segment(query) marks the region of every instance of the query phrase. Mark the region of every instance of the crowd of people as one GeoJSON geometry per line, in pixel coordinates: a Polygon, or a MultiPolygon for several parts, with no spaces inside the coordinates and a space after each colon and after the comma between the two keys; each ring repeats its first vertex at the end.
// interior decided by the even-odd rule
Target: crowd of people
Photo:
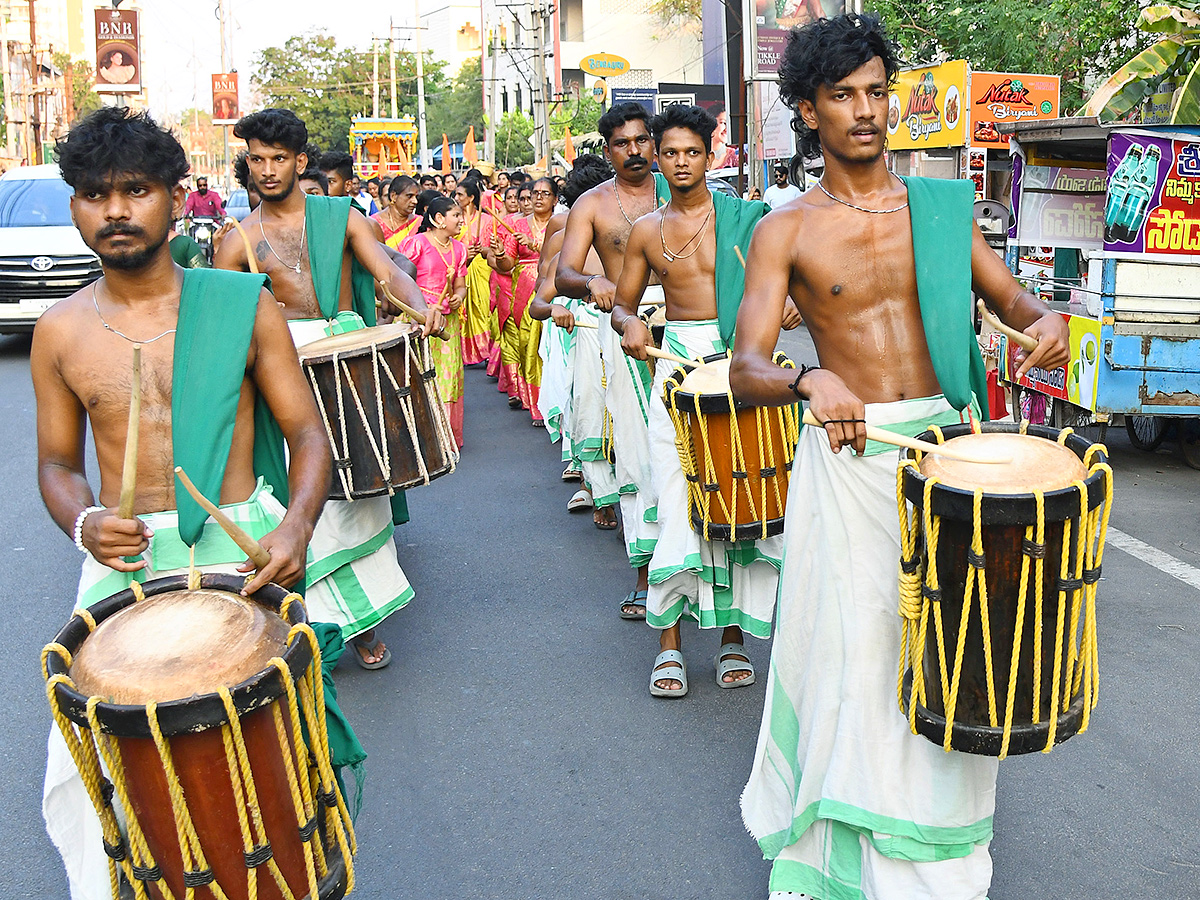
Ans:
{"type": "MultiPolygon", "coordinates": [[[[896,54],[876,19],[849,14],[793,32],[781,66],[781,94],[794,110],[803,152],[826,159],[821,189],[786,201],[786,171],[770,206],[711,191],[704,174],[714,164],[719,123],[699,106],[671,106],[655,117],[637,103],[616,104],[598,122],[605,154],[580,157],[565,179],[519,173],[405,176],[360,184],[347,153],[312,148],[304,123],[290,110],[266,109],[240,119],[233,133],[248,143],[236,175],[252,200],[241,240],[221,236],[211,270],[176,268],[166,244],[185,201],[186,156],[176,140],[145,115],[106,107],[79,123],[58,146],[75,222],[104,267],[104,278],[44,314],[30,354],[38,407],[39,480],[49,513],[86,555],[77,598],[81,609],[144,579],[194,567],[247,574],[247,594],[268,582],[304,586],[309,619],[336,624],[363,668],[382,669],[392,656],[374,629],[413,598],[392,535],[408,514],[402,496],[329,501],[331,446],[295,353],[312,341],[413,314],[421,320],[455,443],[464,445],[464,367],[482,367],[506,403],[562,445],[563,479],[582,482],[568,507],[592,510],[597,529],[620,528],[633,586],[608,609],[656,629],[658,645],[647,679],[650,695],[678,699],[689,693],[680,626],[685,619],[721,634],[711,676],[725,690],[756,682],[743,636],[775,639],[758,750],[742,803],[744,820],[772,863],[771,897],[980,900],[988,889],[996,761],[943,750],[912,734],[895,709],[897,620],[895,458],[865,443],[867,421],[909,434],[981,413],[965,361],[978,352],[965,312],[939,331],[938,353],[927,344],[933,304],[917,286],[914,238],[938,218],[972,247],[951,265],[1012,325],[1039,340],[1021,370],[1066,360],[1065,323],[1015,282],[972,226],[970,194],[887,171],[883,140],[896,54]],[[675,365],[650,359],[663,351],[685,359],[728,357],[728,390],[747,403],[776,408],[804,401],[824,427],[804,428],[793,470],[784,533],[755,540],[709,540],[691,522],[687,483],[663,389],[675,365]],[[166,460],[180,465],[269,552],[260,569],[227,542],[199,540],[217,526],[181,491],[166,460]],[[119,512],[133,344],[148,382],[132,515],[119,512]],[[823,366],[780,367],[772,356],[781,330],[798,326],[804,316],[823,366]],[[102,481],[98,504],[84,472],[84,434],[90,421],[102,481]]],[[[52,731],[43,811],[77,899],[106,896],[118,873],[66,747],[52,731]]],[[[946,292],[942,307],[969,300],[946,292]]]]}

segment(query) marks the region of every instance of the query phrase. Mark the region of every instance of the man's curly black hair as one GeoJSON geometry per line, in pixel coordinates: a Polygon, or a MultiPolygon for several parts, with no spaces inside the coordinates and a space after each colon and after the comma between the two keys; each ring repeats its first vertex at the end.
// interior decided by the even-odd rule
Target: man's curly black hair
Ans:
{"type": "Polygon", "coordinates": [[[581,154],[576,157],[562,193],[564,201],[569,208],[582,194],[613,177],[613,168],[604,157],[597,154],[581,154]]]}
{"type": "Polygon", "coordinates": [[[344,151],[332,150],[321,153],[319,168],[326,173],[337,172],[344,180],[348,180],[355,175],[353,161],[349,153],[344,151]]]}
{"type": "Polygon", "coordinates": [[[280,146],[296,154],[302,153],[308,139],[307,126],[292,110],[279,108],[267,108],[248,115],[242,118],[234,125],[233,132],[236,137],[247,142],[253,139],[271,146],[280,146]]]}
{"type": "Polygon", "coordinates": [[[247,151],[243,150],[238,153],[234,160],[233,170],[235,179],[242,188],[249,190],[253,188],[251,181],[247,156],[247,151]]]}
{"type": "Polygon", "coordinates": [[[672,128],[683,128],[691,131],[702,139],[707,153],[712,151],[712,136],[718,124],[716,119],[702,108],[695,105],[673,104],[665,107],[661,113],[650,120],[650,129],[655,142],[656,150],[660,149],[662,140],[666,131],[672,128]]]}
{"type": "Polygon", "coordinates": [[[159,126],[149,114],[118,107],[104,107],[88,115],[56,142],[60,170],[65,181],[76,191],[95,186],[117,173],[135,174],[163,183],[170,191],[182,180],[190,168],[186,153],[178,141],[170,131],[159,126]]]}
{"type": "Polygon", "coordinates": [[[821,155],[819,135],[804,123],[797,109],[798,103],[804,99],[815,104],[818,87],[833,85],[877,56],[882,60],[889,86],[894,83],[900,67],[899,48],[887,35],[878,17],[871,15],[848,14],[829,19],[822,19],[791,31],[779,71],[781,100],[794,110],[792,126],[797,135],[800,155],[809,159],[821,155]]]}
{"type": "Polygon", "coordinates": [[[630,121],[643,121],[648,123],[651,116],[641,104],[630,101],[613,105],[598,121],[597,129],[607,144],[611,139],[613,134],[616,130],[630,121]]]}

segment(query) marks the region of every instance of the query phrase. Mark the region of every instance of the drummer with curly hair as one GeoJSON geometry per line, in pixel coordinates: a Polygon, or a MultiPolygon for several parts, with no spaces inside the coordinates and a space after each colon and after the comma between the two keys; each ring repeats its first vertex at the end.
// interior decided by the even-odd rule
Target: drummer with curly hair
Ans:
{"type": "MultiPolygon", "coordinates": [[[[90,114],[57,143],[62,176],[73,189],[70,213],[86,244],[100,257],[103,277],[53,306],[36,324],[30,360],[37,405],[39,487],[51,516],[85,554],[75,605],[84,608],[144,580],[196,567],[205,571],[250,572],[255,568],[182,489],[173,471],[178,464],[198,487],[268,551],[271,559],[247,582],[246,594],[272,581],[290,588],[304,577],[307,547],[328,492],[331,454],[312,394],[307,389],[283,315],[261,276],[203,269],[182,269],[173,263],[168,244],[172,221],[182,211],[188,158],[176,139],[147,115],[112,106],[90,114]],[[142,387],[132,516],[119,512],[135,345],[140,345],[142,387]],[[84,446],[90,424],[101,478],[98,501],[86,476],[84,446]],[[285,469],[282,444],[255,423],[271,421],[292,450],[285,469]]],[[[58,728],[51,731],[43,804],[47,830],[65,861],[73,900],[95,900],[112,896],[100,824],[58,728]]]]}
{"type": "MultiPolygon", "coordinates": [[[[241,223],[251,238],[257,268],[268,275],[297,347],[329,335],[376,325],[375,280],[388,284],[393,295],[427,315],[423,333],[441,332],[444,314],[428,307],[418,285],[388,255],[388,249],[377,241],[372,222],[351,206],[349,197],[306,195],[297,185],[308,164],[306,125],[289,109],[265,109],[242,118],[233,129],[236,136],[247,141],[247,160],[252,180],[262,197],[260,205],[241,223]]],[[[347,501],[328,501],[312,539],[314,561],[307,580],[306,599],[312,618],[339,624],[360,666],[379,670],[389,664],[392,653],[375,634],[375,626],[411,601],[414,593],[399,564],[393,535],[394,525],[408,520],[403,493],[391,500],[386,496],[347,501]]],[[[214,258],[215,267],[245,271],[250,265],[245,242],[226,240],[214,258]]]]}
{"type": "Polygon", "coordinates": [[[823,427],[803,427],[789,486],[775,641],[755,764],[741,801],[744,820],[772,864],[770,897],[981,900],[989,891],[996,759],[951,752],[912,734],[897,707],[899,525],[896,507],[896,452],[866,440],[866,423],[913,437],[928,427],[986,415],[986,383],[973,326],[971,291],[983,297],[1008,324],[1039,341],[1019,369],[1055,368],[1068,360],[1066,322],[1018,285],[972,223],[972,182],[896,177],[888,169],[885,150],[889,92],[899,66],[894,46],[874,17],[849,15],[815,22],[791,33],[780,72],[782,97],[794,109],[802,154],[825,157],[824,176],[812,190],[770,213],[754,231],[729,381],[739,401],[766,406],[805,400],[823,427]],[[814,341],[821,367],[794,371],[771,364],[787,296],[795,298],[814,341]]]}

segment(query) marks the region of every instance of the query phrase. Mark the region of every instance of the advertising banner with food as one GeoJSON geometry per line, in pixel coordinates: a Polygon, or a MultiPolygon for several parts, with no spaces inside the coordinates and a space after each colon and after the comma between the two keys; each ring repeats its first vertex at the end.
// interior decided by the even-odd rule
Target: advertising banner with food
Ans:
{"type": "MultiPolygon", "coordinates": [[[[1091,317],[1062,314],[1068,325],[1070,360],[1066,366],[1051,371],[1035,367],[1015,383],[1046,395],[1066,401],[1095,412],[1098,381],[1101,323],[1091,317]]],[[[1013,343],[1002,337],[1003,352],[1000,357],[1004,366],[1001,376],[1004,381],[1013,384],[1013,376],[1019,367],[1016,362],[1017,347],[1013,343]]]]}
{"type": "Polygon", "coordinates": [[[134,9],[96,8],[95,12],[95,33],[96,53],[95,88],[96,92],[140,94],[139,13],[134,9]]]}
{"type": "Polygon", "coordinates": [[[996,123],[1058,118],[1059,113],[1061,78],[1057,76],[1019,73],[972,72],[970,79],[970,146],[975,147],[989,147],[1007,150],[1009,140],[995,128],[996,123]]]}
{"type": "Polygon", "coordinates": [[[1200,141],[1130,132],[1112,134],[1108,149],[1108,171],[1109,181],[1104,214],[1104,250],[1125,254],[1132,253],[1180,257],[1200,255],[1200,163],[1200,141]]]}
{"type": "Polygon", "coordinates": [[[889,149],[894,150],[944,148],[965,146],[966,140],[966,124],[969,114],[965,108],[969,65],[965,61],[959,60],[935,66],[901,71],[889,100],[889,111],[887,123],[889,149]]]}
{"type": "Polygon", "coordinates": [[[1018,213],[1013,236],[1021,246],[1042,246],[1099,250],[1103,245],[1106,174],[1103,170],[1053,166],[1032,166],[1024,164],[1019,167],[1019,180],[1014,178],[1015,213],[1018,213]]]}

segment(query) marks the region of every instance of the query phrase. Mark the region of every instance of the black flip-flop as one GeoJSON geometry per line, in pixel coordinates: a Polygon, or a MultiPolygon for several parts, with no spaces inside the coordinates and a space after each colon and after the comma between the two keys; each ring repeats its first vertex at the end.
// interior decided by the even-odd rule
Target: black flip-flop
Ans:
{"type": "Polygon", "coordinates": [[[351,649],[355,659],[359,666],[367,670],[379,670],[389,665],[391,660],[390,649],[385,647],[383,658],[371,663],[367,662],[359,651],[360,646],[372,655],[376,655],[376,650],[383,642],[377,638],[372,644],[368,644],[360,638],[356,637],[351,639],[351,649]]]}

